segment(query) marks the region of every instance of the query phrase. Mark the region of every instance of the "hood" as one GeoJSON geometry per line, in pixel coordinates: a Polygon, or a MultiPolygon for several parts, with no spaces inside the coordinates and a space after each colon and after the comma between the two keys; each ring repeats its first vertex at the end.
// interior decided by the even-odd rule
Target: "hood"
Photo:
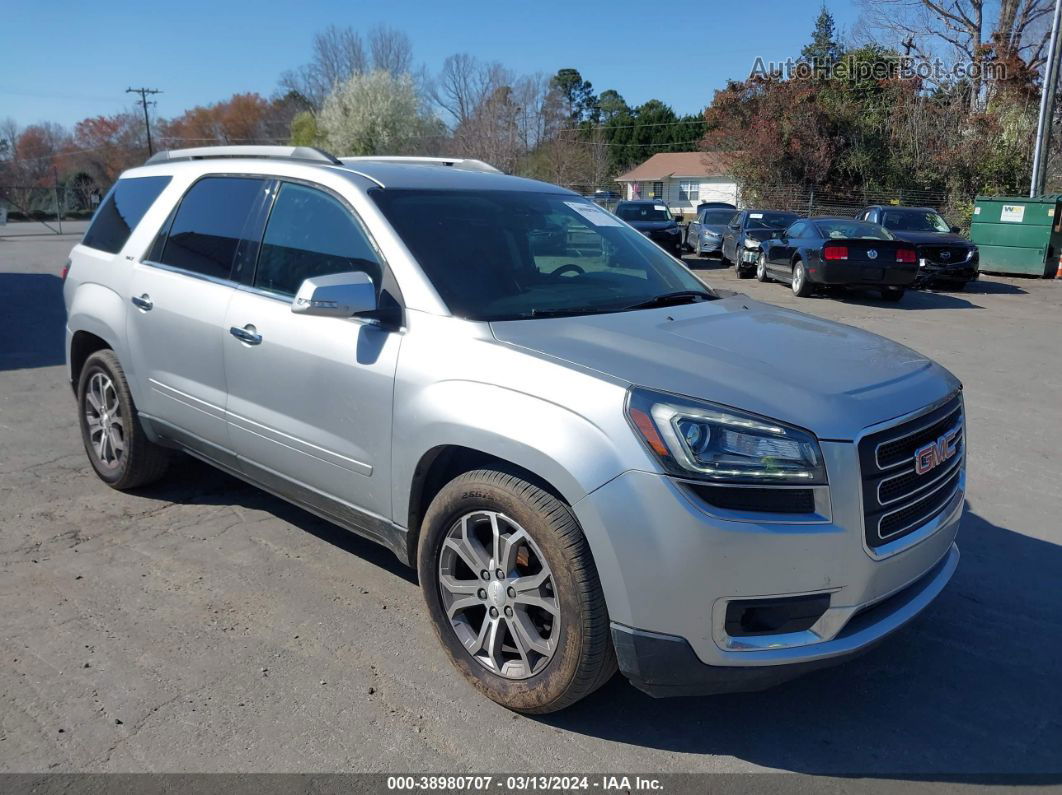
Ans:
{"type": "Polygon", "coordinates": [[[728,227],[727,224],[702,224],[702,230],[706,230],[711,231],[721,236],[724,234],[728,227]]]}
{"type": "Polygon", "coordinates": [[[677,226],[676,220],[658,221],[640,221],[636,220],[627,222],[634,228],[640,231],[653,231],[677,226]]]}
{"type": "Polygon", "coordinates": [[[899,230],[888,230],[898,239],[918,245],[957,246],[973,247],[973,245],[969,240],[959,235],[948,232],[922,232],[899,230]]]}
{"type": "Polygon", "coordinates": [[[851,440],[867,426],[915,411],[951,394],[960,384],[949,372],[921,354],[889,340],[855,328],[755,301],[739,294],[725,299],[675,307],[567,318],[494,322],[490,326],[499,341],[601,372],[627,383],[728,405],[808,429],[822,439],[851,440]]]}
{"type": "Polygon", "coordinates": [[[764,229],[753,229],[751,230],[746,230],[744,234],[745,238],[748,239],[760,242],[770,239],[781,230],[764,229]]]}

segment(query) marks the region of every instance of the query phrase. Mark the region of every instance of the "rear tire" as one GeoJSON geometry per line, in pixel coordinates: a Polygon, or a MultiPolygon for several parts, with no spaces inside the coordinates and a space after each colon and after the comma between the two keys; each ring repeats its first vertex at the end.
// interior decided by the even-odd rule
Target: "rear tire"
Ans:
{"type": "Polygon", "coordinates": [[[807,274],[806,269],[802,261],[798,260],[793,267],[793,275],[791,285],[793,293],[798,297],[807,297],[811,295],[812,290],[807,278],[807,274]]]}
{"type": "Polygon", "coordinates": [[[77,392],[79,423],[86,452],[97,475],[112,488],[124,490],[148,484],[162,477],[170,462],[171,452],[149,440],[142,426],[123,371],[115,354],[109,350],[101,350],[91,355],[82,367],[77,392]]]}
{"type": "Polygon", "coordinates": [[[885,288],[881,290],[881,296],[883,300],[891,302],[899,302],[905,296],[905,289],[901,287],[897,288],[885,288]]]}
{"type": "Polygon", "coordinates": [[[447,484],[433,500],[423,520],[423,532],[418,553],[418,570],[423,592],[436,634],[454,665],[477,690],[499,704],[521,713],[542,714],[561,710],[593,692],[615,674],[616,662],[606,605],[588,544],[570,508],[547,491],[511,473],[480,469],[462,475],[447,484]],[[497,632],[497,653],[488,647],[497,632]],[[544,576],[549,575],[528,591],[526,585],[544,576]],[[551,605],[550,612],[535,605],[551,605]]]}

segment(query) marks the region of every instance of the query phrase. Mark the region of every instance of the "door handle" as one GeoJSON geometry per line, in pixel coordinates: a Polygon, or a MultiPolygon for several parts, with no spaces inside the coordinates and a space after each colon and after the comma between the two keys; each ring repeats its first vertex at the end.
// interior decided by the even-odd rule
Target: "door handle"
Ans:
{"type": "Polygon", "coordinates": [[[262,341],[262,336],[257,333],[253,325],[249,324],[243,328],[230,327],[229,331],[231,335],[235,337],[241,341],[250,345],[259,345],[262,341]]]}
{"type": "Polygon", "coordinates": [[[145,293],[141,296],[135,296],[131,297],[131,302],[137,307],[142,310],[147,311],[151,310],[153,307],[153,302],[148,294],[145,293]]]}

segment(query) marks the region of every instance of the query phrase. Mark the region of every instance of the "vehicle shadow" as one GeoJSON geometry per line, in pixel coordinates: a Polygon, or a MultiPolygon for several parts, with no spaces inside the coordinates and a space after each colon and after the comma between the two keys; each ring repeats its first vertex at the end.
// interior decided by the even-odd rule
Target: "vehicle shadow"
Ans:
{"type": "Polygon", "coordinates": [[[994,525],[968,510],[959,536],[963,556],[953,581],[937,601],[910,626],[864,657],[764,692],[689,699],[654,700],[634,689],[619,676],[590,698],[542,721],[558,729],[623,743],[681,753],[729,756],[765,767],[812,774],[954,781],[972,774],[1032,774],[1062,783],[1062,696],[1058,683],[1062,653],[1062,605],[1056,584],[1062,579],[1062,548],[994,525]]]}
{"type": "Polygon", "coordinates": [[[225,473],[189,455],[177,454],[169,471],[162,481],[137,490],[136,495],[146,498],[185,505],[228,505],[266,512],[350,554],[355,555],[415,585],[418,581],[415,571],[401,562],[393,553],[383,546],[338,526],[280,498],[225,473]]]}
{"type": "Polygon", "coordinates": [[[65,362],[64,346],[65,310],[62,294],[62,281],[57,275],[5,272],[0,274],[0,371],[54,366],[65,362]]]}
{"type": "Polygon", "coordinates": [[[862,305],[879,306],[908,311],[938,309],[984,309],[980,305],[957,295],[941,292],[933,292],[922,290],[908,289],[902,299],[896,302],[885,301],[876,291],[853,289],[849,290],[834,290],[825,294],[819,293],[815,296],[847,303],[858,303],[862,305]]]}

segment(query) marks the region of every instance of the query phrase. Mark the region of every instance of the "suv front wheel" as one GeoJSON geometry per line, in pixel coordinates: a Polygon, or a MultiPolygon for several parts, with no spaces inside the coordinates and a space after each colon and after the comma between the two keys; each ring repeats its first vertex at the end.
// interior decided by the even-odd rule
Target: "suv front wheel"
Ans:
{"type": "Polygon", "coordinates": [[[601,687],[616,671],[607,611],[595,567],[586,541],[571,510],[549,492],[514,475],[494,470],[479,470],[461,475],[440,490],[425,515],[418,557],[419,578],[436,634],[454,665],[483,694],[507,708],[524,713],[541,714],[562,709],[601,687]]]}
{"type": "Polygon", "coordinates": [[[161,477],[169,464],[170,452],[150,441],[143,430],[123,371],[114,352],[102,349],[91,355],[82,367],[77,389],[79,422],[85,449],[93,468],[102,480],[115,489],[124,490],[147,484],[161,477]]]}

